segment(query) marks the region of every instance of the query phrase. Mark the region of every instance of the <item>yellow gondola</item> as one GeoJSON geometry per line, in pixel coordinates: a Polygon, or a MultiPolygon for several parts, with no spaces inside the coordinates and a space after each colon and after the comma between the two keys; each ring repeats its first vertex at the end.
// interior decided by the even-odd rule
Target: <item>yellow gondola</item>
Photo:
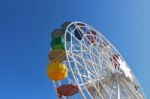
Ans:
{"type": "Polygon", "coordinates": [[[48,66],[48,71],[47,69],[48,77],[52,80],[53,80],[57,81],[62,80],[68,76],[67,72],[67,68],[66,65],[57,61],[51,61],[51,62],[48,66]]]}

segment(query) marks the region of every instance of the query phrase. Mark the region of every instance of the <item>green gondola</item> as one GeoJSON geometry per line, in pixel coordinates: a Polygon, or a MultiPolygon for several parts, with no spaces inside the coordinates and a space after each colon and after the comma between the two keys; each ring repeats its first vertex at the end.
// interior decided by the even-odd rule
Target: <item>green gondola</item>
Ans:
{"type": "Polygon", "coordinates": [[[52,50],[56,49],[60,49],[65,50],[64,43],[64,38],[61,36],[57,38],[52,40],[51,45],[52,50]]]}

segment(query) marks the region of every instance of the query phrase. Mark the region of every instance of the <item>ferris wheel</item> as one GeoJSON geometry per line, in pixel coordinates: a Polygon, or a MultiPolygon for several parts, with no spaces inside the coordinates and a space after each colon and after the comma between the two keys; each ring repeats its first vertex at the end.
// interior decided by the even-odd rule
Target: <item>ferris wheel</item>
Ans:
{"type": "Polygon", "coordinates": [[[51,49],[49,55],[48,53],[49,59],[49,63],[47,71],[48,71],[48,76],[53,82],[55,90],[57,94],[59,99],[145,99],[144,94],[136,78],[126,62],[121,55],[116,49],[102,34],[92,27],[84,23],[80,22],[64,22],[60,28],[56,29],[52,32],[52,36],[51,49]]]}

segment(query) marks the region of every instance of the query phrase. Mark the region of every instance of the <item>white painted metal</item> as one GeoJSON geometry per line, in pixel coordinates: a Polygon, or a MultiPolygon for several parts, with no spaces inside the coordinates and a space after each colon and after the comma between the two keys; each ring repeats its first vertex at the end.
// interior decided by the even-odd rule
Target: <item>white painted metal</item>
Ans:
{"type": "MultiPolygon", "coordinates": [[[[71,37],[71,41],[65,41],[65,47],[67,59],[64,63],[65,63],[68,68],[68,76],[67,78],[63,80],[58,82],[54,81],[55,90],[58,86],[59,86],[63,84],[73,84],[78,85],[79,89],[79,93],[73,96],[67,97],[61,97],[64,99],[116,99],[145,99],[145,98],[140,86],[131,70],[129,71],[131,77],[132,74],[132,79],[129,80],[127,76],[127,72],[125,71],[121,68],[114,68],[111,61],[110,62],[110,57],[115,53],[120,55],[120,60],[118,61],[124,62],[126,63],[122,56],[121,55],[111,43],[99,32],[90,26],[84,23],[80,22],[71,22],[67,27],[65,31],[65,39],[68,33],[71,37]],[[89,40],[88,35],[94,36],[97,38],[97,42],[94,44],[88,44],[89,40]],[[78,29],[83,35],[83,37],[80,41],[74,34],[75,29],[78,29]],[[96,36],[91,33],[91,30],[96,32],[96,36]],[[89,32],[88,34],[86,33],[89,32]],[[105,47],[104,45],[105,42],[105,47]],[[134,87],[136,86],[137,88],[134,87]]],[[[129,68],[127,63],[125,67],[129,68]]]]}

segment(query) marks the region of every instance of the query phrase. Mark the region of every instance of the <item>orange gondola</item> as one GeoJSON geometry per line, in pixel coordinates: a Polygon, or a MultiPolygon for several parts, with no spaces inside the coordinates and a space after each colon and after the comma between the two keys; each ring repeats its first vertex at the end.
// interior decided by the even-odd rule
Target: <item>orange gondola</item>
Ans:
{"type": "Polygon", "coordinates": [[[54,49],[56,50],[51,50],[51,52],[49,52],[48,56],[50,61],[51,59],[52,61],[55,60],[61,62],[65,61],[66,59],[66,54],[64,50],[58,49],[54,49]]]}

